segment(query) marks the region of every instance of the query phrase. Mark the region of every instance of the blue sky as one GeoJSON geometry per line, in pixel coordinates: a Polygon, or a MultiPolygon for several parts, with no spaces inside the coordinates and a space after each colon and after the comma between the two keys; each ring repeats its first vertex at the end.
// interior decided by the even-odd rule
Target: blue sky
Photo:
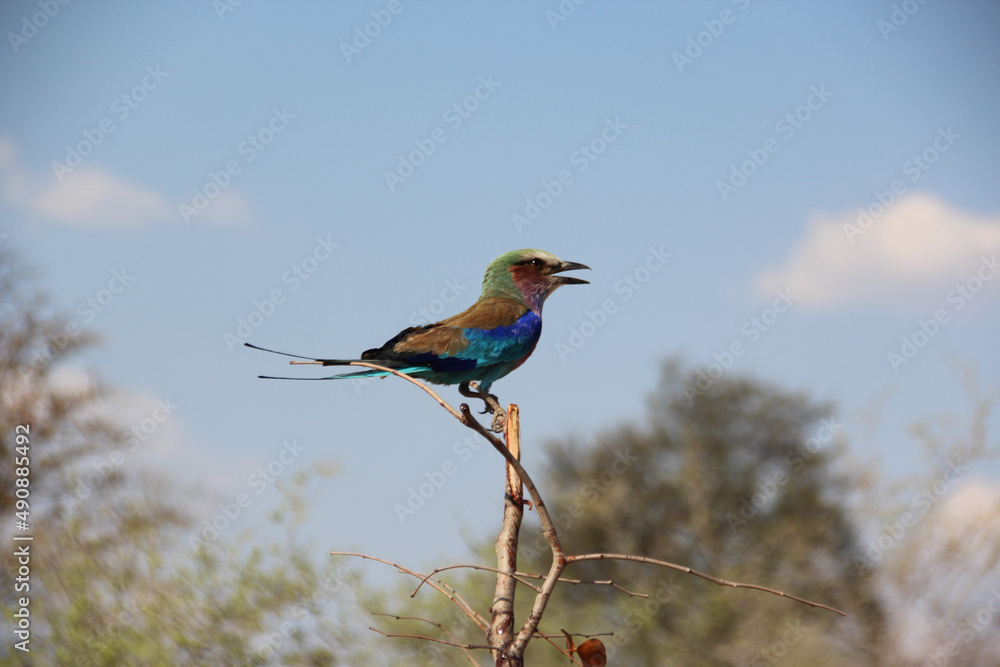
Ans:
{"type": "MultiPolygon", "coordinates": [[[[990,259],[1000,252],[999,8],[993,3],[905,3],[910,15],[888,2],[584,3],[558,21],[559,3],[214,3],[76,2],[6,2],[0,12],[6,42],[0,50],[0,213],[4,243],[37,269],[55,307],[105,335],[103,345],[80,361],[127,394],[112,402],[128,424],[158,424],[138,453],[182,479],[199,482],[228,502],[245,492],[254,502],[234,525],[249,530],[277,494],[250,479],[256,469],[285,457],[279,476],[332,459],[341,471],[318,491],[310,536],[321,549],[356,548],[418,566],[464,549],[464,538],[488,539],[497,526],[502,467],[498,456],[464,441],[466,431],[415,389],[391,378],[358,388],[348,383],[271,383],[254,376],[287,372],[282,359],[237,347],[233,339],[308,355],[349,356],[380,344],[426,312],[447,316],[474,302],[485,265],[507,250],[532,246],[593,267],[590,286],[562,289],[546,304],[544,336],[530,362],[494,386],[502,401],[521,405],[525,464],[538,470],[543,440],[569,432],[580,437],[643,414],[662,360],[674,354],[694,364],[718,363],[837,404],[853,452],[879,458],[891,477],[928,465],[905,430],[916,419],[970,409],[953,363],[976,365],[985,391],[997,391],[1000,280],[990,259]],[[455,472],[402,524],[394,508],[450,461],[455,472]],[[157,399],[176,406],[158,423],[157,399]],[[875,428],[860,415],[880,405],[875,428]],[[916,354],[894,363],[910,341],[916,354]]],[[[977,467],[975,476],[997,481],[996,463],[977,467]]],[[[65,382],[82,381],[79,370],[66,369],[65,382]]]]}

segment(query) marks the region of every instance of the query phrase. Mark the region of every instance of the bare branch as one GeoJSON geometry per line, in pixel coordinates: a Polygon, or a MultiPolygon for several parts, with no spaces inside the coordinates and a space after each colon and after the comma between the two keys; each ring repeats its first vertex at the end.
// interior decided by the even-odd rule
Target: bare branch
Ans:
{"type": "Polygon", "coordinates": [[[543,534],[553,548],[554,554],[561,551],[555,527],[536,487],[527,472],[510,452],[504,443],[475,419],[466,403],[461,404],[460,412],[456,410],[425,384],[414,378],[397,370],[375,364],[358,361],[350,364],[387,372],[399,377],[421,388],[460,422],[478,433],[497,449],[515,471],[531,496],[537,509],[543,530],[543,534]]]}
{"type": "Polygon", "coordinates": [[[411,593],[410,598],[414,597],[426,580],[441,572],[454,569],[470,569],[490,572],[512,576],[519,582],[537,592],[541,589],[525,580],[525,578],[536,578],[540,579],[544,578],[542,575],[526,574],[518,572],[511,573],[502,571],[498,568],[473,564],[454,564],[441,567],[435,569],[424,578],[411,593]]]}
{"type": "MultiPolygon", "coordinates": [[[[561,636],[593,638],[603,636],[614,636],[614,632],[594,633],[570,633],[561,629],[561,636]]],[[[546,635],[540,631],[536,631],[536,635],[543,637],[555,637],[552,635],[546,635]]]]}
{"type": "Polygon", "coordinates": [[[531,612],[508,653],[518,658],[522,656],[527,645],[537,628],[558,579],[566,565],[565,556],[561,546],[555,526],[541,497],[531,478],[519,462],[497,438],[472,417],[468,405],[463,403],[461,407],[464,423],[487,439],[517,473],[533,500],[542,526],[542,532],[552,550],[553,558],[550,570],[544,581],[542,589],[536,596],[531,612]]]}
{"type": "Polygon", "coordinates": [[[552,637],[543,633],[536,631],[535,635],[543,639],[555,648],[561,653],[569,659],[571,664],[582,666],[582,662],[574,656],[572,651],[562,648],[554,642],[552,637]]]}
{"type": "MultiPolygon", "coordinates": [[[[648,598],[649,594],[630,591],[613,580],[584,580],[560,577],[558,582],[574,585],[598,585],[612,587],[631,597],[648,598]]],[[[498,573],[502,572],[497,568],[474,564],[455,564],[437,568],[425,577],[429,578],[441,572],[453,569],[470,569],[498,573]]],[[[538,593],[541,589],[524,579],[537,579],[544,580],[547,575],[517,571],[512,574],[520,582],[538,593]]],[[[414,597],[423,583],[422,581],[409,596],[414,597]]],[[[584,636],[597,636],[595,635],[580,635],[584,636]]]]}
{"type": "MultiPolygon", "coordinates": [[[[477,613],[471,607],[454,588],[442,581],[432,580],[428,582],[433,588],[447,597],[454,603],[485,633],[490,625],[477,613]]],[[[329,555],[356,557],[371,560],[395,567],[399,571],[419,579],[423,579],[424,575],[408,569],[393,562],[366,554],[350,552],[332,551],[329,555]]]]}
{"type": "MultiPolygon", "coordinates": [[[[577,585],[605,585],[614,588],[631,597],[649,598],[648,594],[631,591],[618,584],[613,580],[595,580],[589,581],[560,577],[558,581],[561,583],[565,583],[577,585]]],[[[585,635],[588,636],[596,636],[594,635],[585,635]]]]}
{"type": "Polygon", "coordinates": [[[455,418],[464,423],[462,415],[436,393],[425,384],[406,374],[390,368],[361,361],[354,361],[348,365],[365,367],[390,373],[416,385],[427,393],[433,398],[455,418]]]}
{"type": "Polygon", "coordinates": [[[469,660],[472,664],[478,666],[478,664],[473,657],[468,648],[458,642],[455,635],[441,624],[431,620],[419,617],[407,616],[401,616],[385,613],[373,612],[372,616],[383,616],[393,618],[398,621],[401,620],[410,620],[423,622],[434,626],[438,628],[453,640],[453,645],[461,647],[469,660]]]}
{"type": "MultiPolygon", "coordinates": [[[[369,629],[386,637],[393,638],[404,638],[417,639],[439,643],[448,646],[458,647],[469,650],[482,649],[488,650],[492,647],[485,645],[463,644],[437,638],[421,635],[417,635],[397,633],[389,633],[370,626],[369,629]]],[[[479,664],[474,662],[473,664],[479,664]]]]}
{"type": "MultiPolygon", "coordinates": [[[[493,600],[491,605],[492,623],[487,639],[493,648],[493,656],[498,664],[513,640],[514,614],[514,602],[518,580],[514,575],[517,568],[517,555],[519,535],[524,512],[522,483],[509,463],[505,466],[504,505],[502,525],[495,543],[495,551],[497,559],[497,574],[493,600]]],[[[515,460],[520,460],[519,408],[514,403],[508,406],[505,426],[505,447],[508,457],[515,460]]],[[[537,594],[541,590],[532,585],[537,594]]]]}
{"type": "MultiPolygon", "coordinates": [[[[423,383],[397,370],[365,362],[352,362],[352,365],[363,366],[398,376],[421,388],[464,425],[480,434],[502,455],[508,464],[507,477],[509,502],[505,504],[504,528],[497,542],[498,557],[502,546],[514,546],[509,558],[500,558],[497,563],[502,566],[506,563],[508,567],[495,569],[469,565],[455,565],[437,569],[428,575],[421,575],[384,560],[362,554],[342,552],[332,553],[370,559],[388,564],[421,580],[411,596],[426,582],[453,601],[491,638],[493,633],[485,622],[451,586],[430,578],[443,570],[463,567],[494,571],[507,577],[499,577],[494,605],[503,604],[512,611],[514,588],[517,582],[527,585],[537,592],[531,611],[514,641],[502,645],[507,658],[521,659],[527,644],[536,634],[552,641],[536,630],[555,587],[560,581],[578,584],[608,585],[634,597],[649,597],[625,589],[612,580],[592,582],[562,579],[562,573],[569,563],[596,560],[622,560],[656,565],[696,576],[721,586],[758,590],[846,616],[844,612],[829,606],[759,585],[732,582],[682,566],[652,558],[622,554],[584,554],[566,557],[553,521],[532,479],[520,463],[518,453],[512,453],[505,444],[475,419],[466,403],[462,403],[458,412],[423,383]],[[541,522],[543,535],[551,548],[553,559],[548,573],[544,576],[516,572],[517,529],[505,538],[514,522],[508,518],[508,505],[515,505],[521,510],[522,500],[513,485],[512,469],[533,500],[541,522]],[[523,577],[544,579],[541,587],[536,587],[524,581],[523,577]]],[[[471,646],[420,636],[388,634],[371,628],[384,636],[419,638],[449,645],[498,650],[499,646],[471,646]]],[[[510,412],[514,412],[516,425],[516,406],[512,405],[510,412]]],[[[498,613],[494,608],[494,622],[498,613]]],[[[508,429],[507,440],[512,439],[508,429]]]]}
{"type": "Polygon", "coordinates": [[[638,562],[660,566],[696,576],[721,586],[757,590],[783,597],[805,604],[811,607],[825,609],[846,617],[846,613],[835,608],[776,590],[758,585],[733,582],[704,573],[685,566],[678,565],[657,559],[626,554],[593,553],[566,557],[567,564],[575,562],[601,560],[618,560],[638,562]]]}

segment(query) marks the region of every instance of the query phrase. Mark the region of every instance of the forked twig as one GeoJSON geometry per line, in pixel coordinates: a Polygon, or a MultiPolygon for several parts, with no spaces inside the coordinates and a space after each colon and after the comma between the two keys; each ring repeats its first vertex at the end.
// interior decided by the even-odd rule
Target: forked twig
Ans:
{"type": "MultiPolygon", "coordinates": [[[[501,574],[510,574],[503,572],[498,568],[473,564],[455,564],[436,568],[422,579],[411,593],[410,598],[414,597],[424,583],[426,581],[438,573],[454,569],[470,569],[491,572],[501,574]]],[[[543,575],[526,574],[518,572],[514,572],[512,576],[519,582],[537,592],[541,589],[538,587],[526,580],[526,578],[544,578],[543,575]]]]}
{"type": "Polygon", "coordinates": [[[604,560],[618,560],[638,562],[660,566],[696,576],[721,586],[756,590],[787,598],[807,605],[811,607],[825,609],[846,617],[846,613],[838,609],[760,585],[733,582],[698,571],[688,567],[652,558],[627,554],[594,553],[571,556],[566,558],[568,564],[574,562],[604,560]]]}
{"type": "MultiPolygon", "coordinates": [[[[443,582],[433,580],[428,582],[433,588],[447,597],[461,609],[463,613],[467,616],[484,632],[489,628],[489,624],[477,613],[471,607],[454,588],[443,582]]],[[[399,571],[419,579],[423,579],[424,575],[413,571],[388,560],[366,554],[352,552],[332,551],[330,555],[348,556],[371,560],[395,567],[399,571]]]]}
{"type": "MultiPolygon", "coordinates": [[[[614,588],[631,597],[648,598],[649,594],[630,591],[613,580],[583,580],[560,577],[558,582],[574,585],[600,585],[614,588]]],[[[424,578],[427,579],[441,572],[453,569],[471,569],[497,573],[502,573],[498,568],[474,564],[455,564],[437,568],[424,578]]],[[[523,579],[545,579],[546,575],[516,571],[512,574],[519,582],[538,592],[540,588],[523,579]]],[[[410,595],[411,599],[417,593],[423,582],[422,580],[410,595]]]]}

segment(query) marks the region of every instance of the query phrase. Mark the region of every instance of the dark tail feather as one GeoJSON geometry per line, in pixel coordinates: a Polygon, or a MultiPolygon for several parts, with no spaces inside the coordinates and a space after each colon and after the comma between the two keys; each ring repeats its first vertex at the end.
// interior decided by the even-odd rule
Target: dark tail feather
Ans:
{"type": "MultiPolygon", "coordinates": [[[[317,359],[311,357],[281,352],[257,346],[245,342],[244,344],[246,347],[280,355],[290,357],[312,361],[319,363],[325,366],[342,365],[348,365],[354,360],[324,359],[317,359]]],[[[312,379],[323,379],[321,378],[309,378],[312,379]]]]}
{"type": "MultiPolygon", "coordinates": [[[[403,360],[389,359],[317,359],[310,357],[281,352],[261,347],[244,342],[246,347],[284,356],[305,360],[326,366],[346,366],[358,361],[365,361],[397,370],[406,373],[412,373],[426,370],[426,366],[414,365],[403,360]]],[[[310,378],[263,376],[257,376],[261,379],[321,380],[345,378],[378,377],[388,375],[388,372],[371,370],[325,377],[310,378]]],[[[292,361],[292,365],[304,363],[292,361]]]]}
{"type": "Polygon", "coordinates": [[[261,375],[257,377],[260,379],[289,380],[325,380],[336,379],[342,376],[321,377],[317,378],[307,377],[288,377],[266,376],[261,375]]]}

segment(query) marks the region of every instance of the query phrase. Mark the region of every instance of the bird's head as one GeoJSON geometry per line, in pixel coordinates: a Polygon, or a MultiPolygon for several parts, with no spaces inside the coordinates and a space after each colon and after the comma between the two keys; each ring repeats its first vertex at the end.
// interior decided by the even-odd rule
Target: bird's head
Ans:
{"type": "Polygon", "coordinates": [[[545,299],[561,285],[580,284],[589,284],[587,280],[558,274],[570,270],[590,268],[586,265],[561,260],[550,253],[535,249],[525,249],[508,252],[493,261],[487,269],[483,283],[483,297],[494,296],[523,299],[527,306],[533,310],[540,312],[545,299]]]}

